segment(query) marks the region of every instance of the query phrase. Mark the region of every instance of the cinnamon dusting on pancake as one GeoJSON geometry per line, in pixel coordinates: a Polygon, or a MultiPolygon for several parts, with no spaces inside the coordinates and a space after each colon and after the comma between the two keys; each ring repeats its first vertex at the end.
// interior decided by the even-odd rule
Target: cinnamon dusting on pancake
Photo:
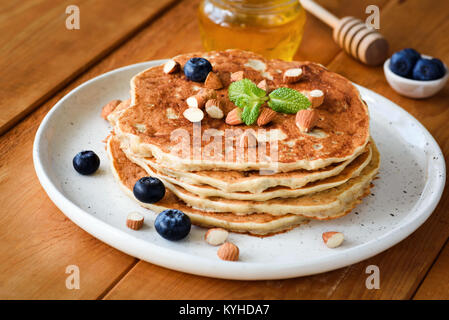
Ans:
{"type": "MultiPolygon", "coordinates": [[[[266,126],[266,130],[277,129],[287,136],[285,140],[297,140],[294,145],[279,144],[278,163],[294,164],[304,160],[304,168],[313,169],[326,166],[330,163],[315,161],[322,159],[332,162],[339,162],[363,150],[369,138],[369,118],[366,106],[360,98],[358,91],[351,82],[339,75],[329,71],[317,64],[309,62],[288,62],[277,60],[266,60],[255,54],[237,50],[229,50],[208,55],[215,71],[220,75],[244,70],[245,77],[257,83],[265,79],[272,88],[285,86],[301,91],[322,90],[325,94],[324,102],[317,110],[319,120],[316,125],[325,136],[318,137],[300,132],[295,124],[295,115],[281,114],[266,126]],[[284,70],[300,67],[305,71],[301,82],[285,84],[282,80],[282,74],[274,70],[284,70]],[[248,60],[258,60],[266,65],[265,71],[273,75],[273,80],[267,80],[262,73],[247,65],[248,60]],[[318,150],[314,146],[318,143],[323,147],[318,150]]],[[[182,117],[169,120],[161,110],[171,108],[175,114],[181,114],[186,108],[186,99],[196,94],[205,84],[189,81],[182,72],[174,74],[165,74],[160,65],[144,71],[135,77],[133,81],[134,105],[122,113],[119,120],[119,134],[130,134],[138,136],[142,144],[150,144],[160,149],[162,153],[170,154],[172,143],[169,136],[175,129],[184,128],[193,137],[193,128],[190,122],[182,117]],[[135,123],[145,124],[148,129],[146,132],[137,132],[134,128],[135,123]],[[173,95],[174,87],[178,95],[173,95]],[[148,108],[152,104],[155,108],[148,108]]],[[[201,121],[202,131],[212,128],[222,131],[232,128],[221,119],[206,117],[201,121]]],[[[223,113],[228,114],[236,106],[227,98],[227,86],[217,91],[217,97],[222,101],[223,113]]],[[[175,57],[183,66],[187,60],[195,56],[202,56],[201,52],[175,57]]],[[[221,166],[221,162],[215,162],[214,168],[226,166],[221,166]]],[[[266,153],[270,154],[270,145],[268,144],[266,153]]],[[[208,141],[202,141],[202,148],[206,145],[208,141]]],[[[248,167],[242,170],[259,169],[248,167]]],[[[179,159],[179,161],[187,161],[190,159],[179,159]]],[[[250,127],[257,129],[256,124],[250,127]]]]}

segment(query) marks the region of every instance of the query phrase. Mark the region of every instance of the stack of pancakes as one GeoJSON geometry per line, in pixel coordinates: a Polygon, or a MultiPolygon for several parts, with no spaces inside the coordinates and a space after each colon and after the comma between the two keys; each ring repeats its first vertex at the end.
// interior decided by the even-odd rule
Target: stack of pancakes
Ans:
{"type": "Polygon", "coordinates": [[[183,116],[187,98],[196,94],[204,87],[204,83],[188,81],[183,72],[165,74],[162,66],[150,68],[136,75],[131,82],[131,100],[120,105],[107,117],[114,129],[107,140],[107,147],[114,176],[130,197],[134,198],[132,190],[136,181],[145,176],[158,177],[167,188],[164,198],[155,204],[140,203],[156,212],[171,208],[180,210],[189,216],[193,224],[208,227],[221,227],[231,231],[262,235],[269,235],[287,230],[313,219],[324,220],[338,218],[350,212],[370,190],[371,183],[378,171],[380,158],[374,142],[370,139],[368,111],[357,90],[347,79],[326,69],[320,65],[308,62],[287,62],[279,60],[267,60],[253,53],[237,50],[180,55],[174,58],[182,67],[191,57],[203,57],[209,60],[223,83],[223,88],[215,90],[225,115],[236,107],[227,96],[231,73],[243,71],[245,77],[257,83],[265,79],[271,88],[288,87],[303,92],[318,89],[325,93],[324,103],[317,108],[319,119],[315,128],[307,133],[301,132],[295,124],[295,115],[280,113],[266,126],[248,125],[229,126],[224,120],[205,116],[201,123],[192,123],[183,116]],[[304,74],[301,81],[287,84],[283,82],[283,73],[290,68],[302,68],[304,74]],[[248,129],[259,144],[241,143],[248,129]],[[252,153],[252,148],[258,149],[262,145],[265,151],[252,153]],[[242,130],[234,135],[236,129],[242,130]]]}

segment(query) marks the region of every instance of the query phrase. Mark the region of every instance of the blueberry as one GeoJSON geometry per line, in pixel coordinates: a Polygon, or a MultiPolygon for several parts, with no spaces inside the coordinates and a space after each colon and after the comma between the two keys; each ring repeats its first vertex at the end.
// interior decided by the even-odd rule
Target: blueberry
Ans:
{"type": "Polygon", "coordinates": [[[191,222],[189,217],[181,211],[173,209],[168,209],[159,213],[155,221],[155,227],[157,232],[164,238],[168,240],[175,241],[180,240],[184,238],[189,234],[191,227],[191,222]]]}
{"type": "Polygon", "coordinates": [[[436,58],[432,58],[431,61],[432,61],[439,66],[440,71],[441,75],[442,78],[446,73],[446,69],[442,61],[436,58]]]}
{"type": "Polygon", "coordinates": [[[212,71],[212,67],[211,63],[207,60],[203,58],[196,57],[188,60],[184,66],[184,73],[189,80],[197,82],[204,82],[208,74],[208,73],[212,71]]]}
{"type": "Polygon", "coordinates": [[[98,169],[100,164],[100,160],[98,156],[92,151],[80,151],[73,159],[73,166],[75,170],[79,173],[83,175],[89,175],[93,173],[98,169]]]}
{"type": "Polygon", "coordinates": [[[415,49],[409,48],[407,48],[400,51],[410,56],[414,59],[415,63],[416,63],[417,60],[421,58],[421,56],[419,52],[418,53],[415,49]]]}
{"type": "Polygon", "coordinates": [[[413,69],[417,61],[420,57],[419,53],[412,49],[408,48],[397,52],[393,54],[390,60],[390,68],[392,72],[400,76],[411,78],[413,69]]]}
{"type": "Polygon", "coordinates": [[[430,59],[422,58],[420,59],[419,59],[415,66],[413,70],[413,79],[418,80],[423,80],[425,81],[430,80],[434,80],[440,78],[444,75],[444,73],[441,69],[441,67],[438,62],[433,61],[433,59],[430,59]]]}
{"type": "Polygon", "coordinates": [[[133,188],[133,193],[136,198],[140,201],[146,203],[153,203],[157,202],[163,198],[165,194],[165,187],[161,180],[157,178],[153,177],[143,177],[136,182],[133,188]]]}

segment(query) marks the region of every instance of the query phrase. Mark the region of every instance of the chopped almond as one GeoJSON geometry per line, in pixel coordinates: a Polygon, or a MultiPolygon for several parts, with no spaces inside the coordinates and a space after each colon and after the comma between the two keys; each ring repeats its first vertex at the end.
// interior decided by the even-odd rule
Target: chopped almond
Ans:
{"type": "Polygon", "coordinates": [[[212,72],[209,72],[204,84],[205,88],[218,90],[219,89],[223,88],[223,85],[219,77],[216,73],[212,72]]]}
{"type": "Polygon", "coordinates": [[[235,245],[234,244],[229,242],[225,242],[225,243],[221,245],[217,252],[218,257],[223,260],[228,261],[237,261],[239,258],[239,248],[235,245]]]}
{"type": "Polygon", "coordinates": [[[199,95],[195,95],[188,98],[186,100],[187,105],[192,108],[202,108],[205,104],[206,100],[204,96],[199,95]]]}
{"type": "Polygon", "coordinates": [[[188,120],[193,123],[195,123],[199,122],[204,118],[204,114],[202,110],[194,107],[195,108],[188,108],[183,112],[183,116],[188,120]]]}
{"type": "Polygon", "coordinates": [[[261,81],[257,84],[257,88],[258,87],[263,90],[267,92],[267,94],[271,92],[272,90],[272,89],[268,84],[267,80],[265,79],[261,81]]]}
{"type": "Polygon", "coordinates": [[[316,125],[317,121],[319,120],[317,111],[314,109],[307,109],[303,110],[300,110],[296,115],[296,124],[300,131],[304,133],[310,132],[316,125]]]}
{"type": "Polygon", "coordinates": [[[228,231],[222,228],[210,228],[206,233],[204,238],[207,243],[214,246],[220,245],[224,243],[228,237],[229,233],[228,231]]]}
{"type": "Polygon", "coordinates": [[[169,74],[175,73],[179,71],[180,69],[180,64],[174,60],[168,60],[164,65],[163,69],[164,73],[169,74]]]}
{"type": "Polygon", "coordinates": [[[238,125],[243,123],[241,116],[242,111],[239,107],[235,108],[228,113],[225,122],[229,125],[238,125]]]}
{"type": "Polygon", "coordinates": [[[206,102],[206,104],[205,109],[207,114],[212,118],[216,119],[220,119],[224,117],[224,114],[221,105],[220,101],[216,99],[211,99],[206,102]]]}
{"type": "Polygon", "coordinates": [[[286,83],[295,83],[299,81],[302,77],[303,76],[303,72],[302,68],[293,68],[285,71],[283,77],[283,82],[286,83]]]}
{"type": "Polygon", "coordinates": [[[242,80],[244,77],[244,72],[242,71],[239,71],[231,73],[231,82],[234,82],[242,80]]]}
{"type": "Polygon", "coordinates": [[[126,222],[127,227],[128,227],[134,230],[138,230],[142,227],[144,222],[144,218],[140,213],[136,212],[132,212],[128,214],[126,222]]]}
{"type": "Polygon", "coordinates": [[[324,101],[324,94],[322,90],[315,89],[306,93],[307,98],[311,101],[312,104],[311,105],[312,108],[316,108],[320,106],[324,101]]]}
{"type": "Polygon", "coordinates": [[[338,247],[342,244],[344,240],[344,236],[343,233],[339,232],[331,231],[330,232],[326,232],[322,234],[322,237],[325,244],[330,248],[334,248],[338,247]]]}
{"type": "Polygon", "coordinates": [[[259,126],[263,126],[267,124],[273,120],[277,113],[277,112],[268,107],[264,107],[261,112],[257,120],[257,125],[259,126]]]}

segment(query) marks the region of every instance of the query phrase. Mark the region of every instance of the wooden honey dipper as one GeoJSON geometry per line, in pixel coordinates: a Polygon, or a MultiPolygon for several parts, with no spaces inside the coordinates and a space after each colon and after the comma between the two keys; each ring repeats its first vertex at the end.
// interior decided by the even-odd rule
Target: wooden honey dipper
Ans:
{"type": "Polygon", "coordinates": [[[379,65],[387,59],[389,46],[387,40],[378,32],[374,29],[369,27],[361,20],[350,16],[340,19],[335,16],[312,0],[299,0],[302,6],[308,11],[331,27],[333,28],[333,37],[343,50],[353,57],[368,65],[374,66],[379,65]]]}

